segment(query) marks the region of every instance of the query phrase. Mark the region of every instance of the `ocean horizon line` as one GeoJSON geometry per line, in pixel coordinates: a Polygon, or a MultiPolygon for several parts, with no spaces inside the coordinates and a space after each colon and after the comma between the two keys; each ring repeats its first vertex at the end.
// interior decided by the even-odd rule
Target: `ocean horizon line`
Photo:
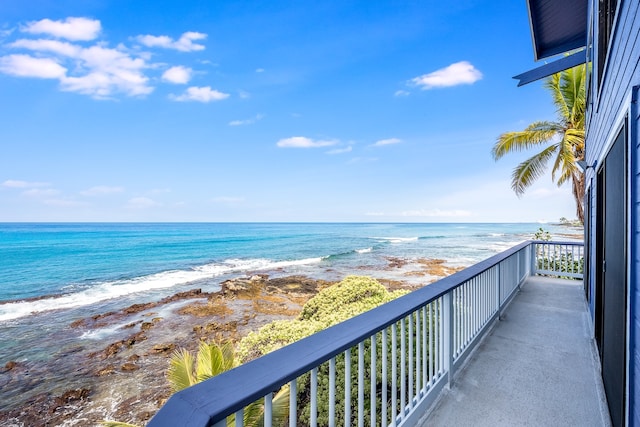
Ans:
{"type": "Polygon", "coordinates": [[[11,224],[39,224],[48,225],[71,224],[90,224],[94,225],[99,224],[418,224],[422,225],[427,224],[472,224],[476,225],[481,224],[539,224],[566,225],[558,221],[466,221],[462,222],[452,221],[431,221],[425,222],[411,221],[407,222],[397,221],[0,221],[0,225],[11,224]]]}

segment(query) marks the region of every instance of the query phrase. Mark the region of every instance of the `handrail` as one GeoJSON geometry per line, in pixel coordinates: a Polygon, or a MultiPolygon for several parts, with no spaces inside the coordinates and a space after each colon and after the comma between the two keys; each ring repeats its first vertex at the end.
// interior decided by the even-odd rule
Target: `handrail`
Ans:
{"type": "MultiPolygon", "coordinates": [[[[317,367],[330,360],[335,365],[336,356],[358,350],[361,364],[364,341],[375,348],[376,336],[381,335],[384,349],[390,331],[396,338],[396,329],[400,329],[402,345],[400,363],[404,374],[408,379],[408,393],[404,377],[392,379],[395,394],[395,381],[402,385],[401,397],[402,405],[398,411],[394,400],[391,415],[392,423],[408,423],[418,407],[433,401],[441,388],[452,381],[455,368],[460,365],[483,334],[499,316],[501,311],[527,276],[531,275],[536,261],[535,252],[530,249],[538,242],[526,241],[463,270],[364,313],[175,394],[167,402],[149,422],[147,426],[225,426],[226,418],[259,399],[266,398],[269,407],[271,394],[288,383],[295,385],[296,379],[312,371],[317,375],[317,367]],[[411,371],[405,375],[406,358],[411,371]]],[[[371,360],[373,378],[378,371],[386,385],[388,373],[380,368],[376,363],[386,366],[387,356],[385,352],[384,361],[371,360]]],[[[375,421],[376,403],[372,403],[372,417],[375,421]]],[[[382,402],[382,414],[386,413],[387,402],[382,402]]],[[[364,381],[361,368],[360,381],[364,381]]],[[[392,360],[396,363],[395,353],[392,360]]]]}
{"type": "Polygon", "coordinates": [[[583,242],[560,241],[534,241],[535,249],[536,261],[533,265],[535,274],[577,279],[582,279],[584,267],[584,246],[583,242]]]}

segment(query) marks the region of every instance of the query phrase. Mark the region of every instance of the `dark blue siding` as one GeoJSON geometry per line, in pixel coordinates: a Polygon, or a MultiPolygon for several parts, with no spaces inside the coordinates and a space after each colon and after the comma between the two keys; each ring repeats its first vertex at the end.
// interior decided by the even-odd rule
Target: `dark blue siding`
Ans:
{"type": "MultiPolygon", "coordinates": [[[[628,326],[629,330],[628,355],[629,353],[629,414],[628,421],[630,426],[640,426],[640,350],[637,346],[640,342],[640,288],[638,284],[640,277],[640,152],[639,123],[637,115],[638,108],[631,108],[630,102],[633,86],[640,86],[640,1],[621,1],[617,17],[601,88],[594,86],[591,97],[593,103],[590,107],[587,131],[587,163],[592,164],[594,160],[603,158],[608,144],[620,129],[617,120],[628,113],[630,137],[628,146],[630,163],[629,175],[630,179],[629,217],[630,233],[630,251],[628,258],[630,272],[628,301],[630,313],[628,326]]],[[[595,239],[593,227],[591,231],[592,249],[595,239]]],[[[589,272],[593,280],[594,264],[591,264],[589,272]]],[[[595,175],[590,169],[587,179],[595,175]]],[[[599,81],[598,76],[594,76],[594,85],[599,81]]],[[[593,314],[593,302],[589,305],[593,314]]],[[[595,195],[595,185],[591,192],[595,195]]],[[[597,70],[595,63],[592,69],[597,70]]],[[[592,224],[596,224],[593,216],[592,224]]]]}
{"type": "Polygon", "coordinates": [[[640,276],[640,168],[640,119],[638,115],[640,111],[640,89],[636,88],[630,117],[631,155],[631,180],[632,184],[631,199],[631,233],[632,237],[631,246],[631,268],[629,292],[630,312],[630,338],[629,342],[630,358],[629,386],[630,416],[629,426],[640,426],[640,410],[638,402],[640,398],[640,310],[640,287],[638,283],[640,276]]]}

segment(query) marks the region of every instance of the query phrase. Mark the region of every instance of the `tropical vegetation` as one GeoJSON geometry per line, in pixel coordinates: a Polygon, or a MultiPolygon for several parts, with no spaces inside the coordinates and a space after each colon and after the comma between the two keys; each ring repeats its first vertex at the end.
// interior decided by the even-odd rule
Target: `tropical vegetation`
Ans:
{"type": "MultiPolygon", "coordinates": [[[[201,341],[195,358],[192,353],[184,349],[179,349],[174,352],[171,358],[167,376],[172,391],[177,392],[228,370],[232,369],[238,365],[232,342],[221,345],[201,341]]],[[[274,396],[272,404],[273,425],[283,425],[288,416],[289,387],[285,386],[274,396]]],[[[244,409],[243,424],[250,427],[263,427],[264,405],[260,400],[249,405],[244,409]]],[[[132,424],[114,421],[104,421],[100,423],[105,427],[139,427],[132,424]]],[[[235,426],[235,413],[227,418],[227,427],[235,426]]]]}
{"type": "Polygon", "coordinates": [[[585,64],[551,75],[545,82],[544,87],[550,91],[556,109],[557,117],[556,121],[538,121],[531,124],[522,131],[507,132],[500,135],[492,150],[492,155],[496,161],[506,154],[544,146],[541,151],[517,165],[512,174],[512,188],[518,196],[523,195],[526,189],[546,171],[548,163],[553,159],[552,178],[559,187],[567,182],[571,183],[572,191],[576,204],[577,213],[580,223],[584,223],[583,203],[585,187],[583,170],[578,166],[578,161],[584,160],[585,148],[585,111],[586,101],[585,78],[585,64]]]}
{"type": "MultiPolygon", "coordinates": [[[[239,344],[238,354],[244,362],[265,354],[388,302],[409,292],[402,290],[390,292],[375,279],[359,276],[348,276],[339,283],[323,290],[305,304],[297,319],[275,321],[246,336],[239,344]]],[[[322,425],[329,425],[329,363],[324,363],[318,369],[317,402],[317,424],[322,425]]],[[[308,373],[297,379],[297,412],[299,421],[306,426],[310,423],[310,399],[311,379],[308,373]]],[[[345,407],[345,354],[336,355],[335,394],[335,407],[345,407]]],[[[356,400],[350,402],[352,418],[345,423],[343,411],[336,411],[336,425],[355,425],[357,413],[356,400]]],[[[358,384],[358,357],[356,352],[352,352],[349,365],[351,374],[350,384],[358,384]]],[[[367,340],[364,344],[363,360],[366,366],[370,366],[372,355],[371,341],[367,340]]],[[[374,386],[380,394],[383,385],[381,365],[379,362],[374,386]]],[[[364,418],[368,421],[370,417],[370,399],[367,393],[363,404],[364,418]]],[[[381,334],[377,334],[376,360],[382,360],[381,334]]],[[[371,390],[371,379],[368,374],[364,379],[364,390],[371,390]]],[[[393,345],[391,335],[387,333],[387,344],[389,349],[393,345]]],[[[387,385],[392,384],[391,369],[387,373],[387,385]]],[[[392,366],[391,354],[387,354],[387,365],[392,366]]],[[[400,337],[395,345],[400,348],[400,337]]],[[[403,363],[398,359],[397,364],[403,363]]]]}
{"type": "MultiPolygon", "coordinates": [[[[167,377],[172,391],[176,392],[236,367],[239,363],[249,361],[369,310],[407,293],[404,289],[390,292],[376,280],[368,277],[348,276],[337,284],[322,290],[305,304],[297,319],[274,321],[249,334],[239,342],[237,354],[231,343],[222,344],[200,342],[196,356],[185,349],[177,349],[171,357],[167,377]]],[[[297,411],[300,422],[310,423],[310,374],[305,374],[297,380],[297,411]]],[[[272,410],[274,426],[283,426],[288,419],[289,389],[288,384],[273,396],[272,410]]],[[[263,423],[264,405],[260,400],[244,408],[244,426],[262,427],[263,423]]],[[[336,405],[344,406],[345,374],[345,355],[336,356],[336,405]]],[[[318,387],[317,394],[319,402],[328,402],[329,396],[328,372],[330,367],[327,362],[318,368],[318,387]]],[[[328,424],[328,406],[318,405],[318,424],[328,424]]],[[[351,383],[357,383],[358,359],[355,353],[351,359],[351,383]]],[[[103,421],[102,425],[108,427],[138,427],[132,424],[113,421],[103,421]]],[[[367,342],[364,349],[364,357],[367,365],[372,357],[371,344],[367,342]]],[[[381,390],[382,373],[378,372],[375,386],[381,390]]],[[[382,359],[379,333],[376,360],[382,359]]],[[[235,425],[235,414],[227,418],[227,426],[235,425]]],[[[336,422],[344,425],[343,414],[338,411],[336,422]]],[[[370,378],[366,377],[365,388],[370,389],[370,378]]],[[[392,345],[390,333],[387,338],[389,349],[392,345]]],[[[368,412],[370,406],[368,400],[365,407],[368,412]]],[[[389,372],[388,383],[392,380],[389,372]]],[[[351,413],[356,415],[356,407],[351,413]]]]}

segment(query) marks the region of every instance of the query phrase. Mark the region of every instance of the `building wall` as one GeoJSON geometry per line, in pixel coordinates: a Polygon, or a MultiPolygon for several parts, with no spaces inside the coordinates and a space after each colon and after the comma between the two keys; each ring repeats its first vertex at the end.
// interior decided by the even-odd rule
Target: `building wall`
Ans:
{"type": "MultiPolygon", "coordinates": [[[[628,346],[629,366],[628,364],[629,409],[628,426],[640,426],[640,352],[638,345],[640,341],[640,289],[638,285],[640,266],[640,229],[639,225],[640,209],[640,171],[638,159],[640,155],[639,121],[637,104],[632,107],[633,86],[640,86],[640,0],[620,0],[614,30],[614,35],[609,47],[609,53],[602,86],[598,89],[598,76],[594,75],[587,122],[586,159],[588,164],[592,164],[596,160],[601,161],[620,128],[621,118],[628,117],[629,130],[628,137],[629,179],[628,216],[630,241],[627,257],[629,265],[629,282],[628,297],[629,315],[627,323],[629,337],[628,346]]],[[[595,200],[592,196],[593,207],[591,224],[595,224],[595,200]]],[[[588,169],[587,182],[594,177],[594,170],[588,169]]],[[[591,231],[591,247],[595,242],[594,227],[591,231]]],[[[593,292],[593,264],[589,270],[593,292]]],[[[590,308],[593,316],[593,301],[590,301],[590,308]]],[[[596,193],[594,184],[592,192],[594,198],[596,193]]],[[[597,52],[594,52],[593,59],[597,58],[597,52]]],[[[594,39],[597,40],[597,30],[594,39]]],[[[597,68],[594,63],[594,73],[597,68]]]]}

